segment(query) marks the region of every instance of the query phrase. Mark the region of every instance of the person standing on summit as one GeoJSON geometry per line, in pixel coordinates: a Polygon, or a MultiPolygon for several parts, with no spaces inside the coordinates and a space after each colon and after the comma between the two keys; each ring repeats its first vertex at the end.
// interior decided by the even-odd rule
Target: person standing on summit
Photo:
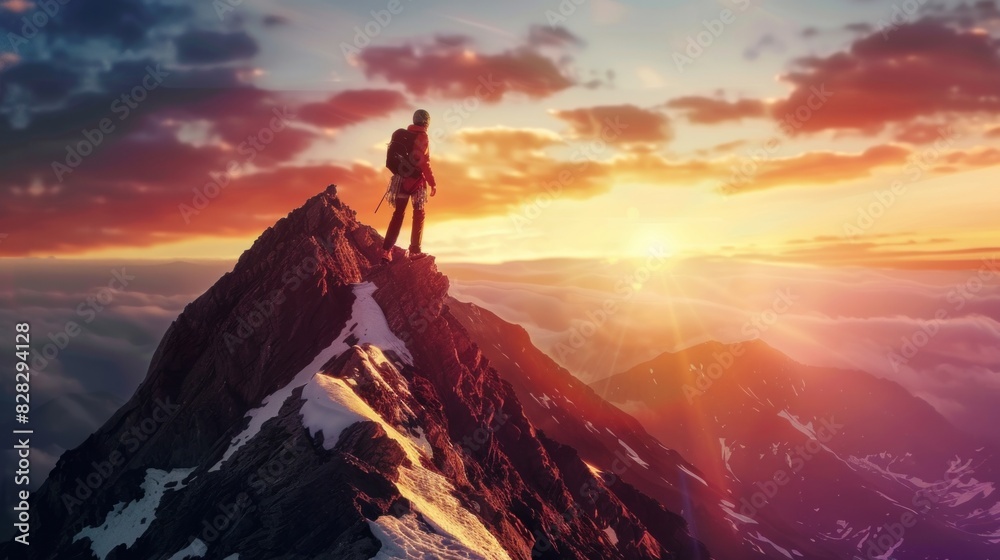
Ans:
{"type": "Polygon", "coordinates": [[[387,231],[381,253],[382,261],[389,262],[392,258],[391,251],[399,235],[408,201],[412,200],[413,216],[409,249],[409,256],[413,259],[418,259],[427,255],[421,251],[421,242],[425,216],[425,206],[428,196],[428,185],[430,197],[436,195],[436,184],[430,164],[428,128],[430,123],[430,113],[423,109],[418,109],[413,115],[413,124],[394,132],[387,153],[386,167],[393,173],[386,196],[394,209],[387,231]]]}

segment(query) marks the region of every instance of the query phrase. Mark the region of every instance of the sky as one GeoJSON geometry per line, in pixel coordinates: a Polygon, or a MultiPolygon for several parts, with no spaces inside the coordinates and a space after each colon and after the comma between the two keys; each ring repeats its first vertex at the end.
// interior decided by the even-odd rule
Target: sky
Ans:
{"type": "Polygon", "coordinates": [[[429,205],[424,249],[450,262],[497,262],[554,257],[613,258],[661,251],[686,256],[729,256],[767,262],[907,268],[972,268],[995,253],[1000,152],[1000,12],[994,2],[722,0],[718,2],[517,1],[498,3],[391,0],[356,3],[310,1],[205,3],[116,0],[60,4],[52,16],[29,0],[3,0],[0,11],[0,256],[120,259],[234,259],[269,225],[333,182],[364,222],[384,231],[390,212],[373,213],[390,175],[383,165],[387,138],[420,107],[431,111],[431,160],[440,189],[429,205]]]}

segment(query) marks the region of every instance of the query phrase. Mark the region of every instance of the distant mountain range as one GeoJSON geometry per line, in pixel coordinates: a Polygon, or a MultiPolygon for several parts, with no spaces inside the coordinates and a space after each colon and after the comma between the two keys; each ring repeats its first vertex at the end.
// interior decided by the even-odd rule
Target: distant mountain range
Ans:
{"type": "Polygon", "coordinates": [[[595,392],[634,416],[660,441],[698,465],[708,480],[732,491],[741,530],[752,533],[764,521],[807,535],[842,558],[944,559],[949,558],[1000,558],[1000,493],[995,492],[1000,476],[998,457],[992,444],[979,441],[954,428],[926,402],[912,396],[895,383],[862,372],[801,365],[758,340],[737,344],[708,343],[661,356],[591,385],[595,392]]]}

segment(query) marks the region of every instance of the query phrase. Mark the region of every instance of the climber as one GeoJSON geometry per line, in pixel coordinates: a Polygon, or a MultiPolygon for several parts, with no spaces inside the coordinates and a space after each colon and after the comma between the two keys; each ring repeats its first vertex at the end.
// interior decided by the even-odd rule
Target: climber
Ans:
{"type": "Polygon", "coordinates": [[[387,166],[393,173],[386,196],[390,205],[395,208],[390,221],[381,252],[383,262],[391,262],[391,250],[399,235],[408,201],[412,200],[413,214],[409,255],[413,259],[418,259],[427,255],[421,251],[421,241],[425,216],[425,206],[428,194],[433,197],[436,193],[436,183],[430,166],[429,143],[427,131],[430,121],[430,113],[422,108],[413,113],[413,124],[394,133],[387,152],[387,166]]]}

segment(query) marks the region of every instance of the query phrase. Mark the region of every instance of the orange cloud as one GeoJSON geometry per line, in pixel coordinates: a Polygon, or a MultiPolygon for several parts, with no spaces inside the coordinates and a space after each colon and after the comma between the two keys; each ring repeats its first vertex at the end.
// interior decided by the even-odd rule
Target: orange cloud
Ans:
{"type": "Polygon", "coordinates": [[[971,169],[1000,165],[1000,149],[993,147],[983,147],[975,149],[951,151],[943,155],[938,162],[939,164],[931,170],[937,173],[948,173],[971,169]]]}
{"type": "Polygon", "coordinates": [[[682,110],[686,118],[691,122],[699,124],[715,124],[728,121],[737,121],[747,118],[759,118],[767,115],[767,107],[763,101],[751,99],[743,99],[733,102],[702,96],[685,96],[668,101],[665,106],[682,110]]]}
{"type": "Polygon", "coordinates": [[[372,193],[385,189],[377,171],[367,166],[352,165],[311,168],[290,168],[286,165],[314,143],[318,134],[301,126],[302,122],[344,126],[385,114],[399,106],[403,95],[385,90],[342,91],[323,104],[304,104],[293,95],[236,87],[193,99],[187,104],[161,107],[133,120],[86,157],[64,172],[64,184],[52,171],[52,161],[62,161],[68,149],[54,141],[38,145],[7,161],[0,186],[7,195],[0,209],[0,220],[8,231],[32,233],[10,235],[0,247],[4,255],[70,254],[121,246],[140,247],[179,241],[203,235],[244,236],[258,232],[330,182],[369,186],[372,193]]]}
{"type": "Polygon", "coordinates": [[[494,128],[463,129],[456,133],[456,137],[463,147],[479,155],[492,155],[499,159],[506,154],[538,150],[562,143],[562,139],[556,133],[541,129],[520,129],[504,127],[492,127],[494,128]]]}
{"type": "Polygon", "coordinates": [[[613,143],[646,142],[663,142],[672,139],[669,118],[658,111],[643,109],[631,104],[597,106],[567,110],[552,111],[553,115],[569,124],[571,135],[576,138],[589,139],[599,139],[613,143]]]}
{"type": "Polygon", "coordinates": [[[783,79],[794,87],[790,96],[776,105],[774,115],[779,118],[809,104],[810,97],[823,88],[832,93],[829,101],[802,123],[799,131],[841,130],[880,131],[886,124],[939,114],[988,112],[994,114],[1000,112],[1000,58],[995,41],[989,34],[976,31],[970,23],[963,27],[948,21],[926,18],[918,22],[893,28],[887,39],[880,31],[854,41],[849,50],[824,57],[807,57],[798,61],[796,70],[785,75],[783,79]]]}
{"type": "MultiPolygon", "coordinates": [[[[324,166],[300,168],[281,168],[233,179],[219,190],[205,188],[212,180],[203,167],[186,170],[174,163],[175,159],[165,159],[160,168],[179,168],[161,183],[148,182],[137,176],[111,182],[107,179],[91,175],[74,181],[75,191],[21,192],[9,198],[10,204],[3,209],[5,226],[12,231],[29,233],[11,234],[0,247],[7,256],[70,254],[116,247],[142,247],[186,240],[204,235],[239,236],[254,235],[271,225],[276,219],[297,207],[327,184],[368,185],[367,198],[377,202],[381,183],[375,170],[365,166],[324,166]],[[196,212],[185,217],[180,208],[181,204],[191,206],[196,212]]],[[[136,170],[143,165],[144,161],[135,161],[136,170]]],[[[129,166],[123,157],[121,166],[129,166]]]]}
{"type": "Polygon", "coordinates": [[[712,155],[726,154],[734,151],[738,148],[745,146],[750,143],[746,140],[735,140],[732,141],[721,143],[709,148],[697,150],[695,153],[702,157],[712,155]]]}
{"type": "Polygon", "coordinates": [[[912,144],[928,144],[948,135],[948,129],[945,125],[922,122],[904,124],[897,129],[895,133],[895,138],[900,141],[912,144]]]}
{"type": "MultiPolygon", "coordinates": [[[[430,95],[451,99],[474,97],[484,102],[497,103],[508,94],[517,93],[533,98],[542,98],[574,86],[576,82],[552,60],[539,53],[534,46],[525,45],[497,54],[485,54],[473,50],[471,38],[463,36],[439,36],[427,44],[408,44],[400,46],[381,46],[364,48],[357,56],[358,63],[368,78],[382,78],[402,85],[412,94],[422,97],[430,95]]],[[[552,40],[557,36],[548,34],[548,40],[552,40]]]]}
{"type": "Polygon", "coordinates": [[[780,186],[807,184],[827,184],[867,177],[877,168],[905,164],[910,151],[902,147],[891,145],[878,145],[870,148],[859,154],[848,154],[832,152],[810,152],[795,156],[755,163],[753,172],[748,174],[737,174],[735,179],[731,178],[725,190],[731,193],[745,192],[780,186]]]}
{"type": "MultiPolygon", "coordinates": [[[[94,156],[73,172],[73,190],[46,186],[29,188],[31,175],[5,176],[5,183],[12,194],[0,211],[0,219],[10,231],[34,231],[33,235],[10,235],[0,247],[7,255],[67,254],[120,246],[142,247],[204,236],[242,237],[256,234],[329,183],[337,183],[345,200],[360,212],[374,207],[387,186],[388,171],[360,163],[290,167],[286,161],[310,145],[314,135],[302,129],[288,128],[275,134],[274,140],[256,156],[263,169],[252,175],[238,175],[206,198],[212,176],[220,176],[235,152],[221,143],[197,146],[179,141],[170,131],[155,127],[141,130],[94,156]],[[179,207],[183,204],[198,210],[185,218],[179,207]]],[[[684,188],[725,181],[731,173],[732,159],[696,157],[682,159],[665,155],[650,143],[608,146],[597,152],[592,142],[569,141],[549,130],[497,127],[462,130],[456,134],[458,150],[444,154],[432,145],[432,162],[440,189],[428,210],[435,221],[513,214],[527,204],[550,198],[587,199],[607,192],[617,184],[632,183],[684,188]]],[[[877,168],[904,165],[911,151],[898,145],[880,145],[858,153],[813,152],[762,162],[750,182],[731,191],[736,193],[783,186],[820,185],[869,177],[877,168]]],[[[169,113],[192,118],[214,109],[224,135],[238,138],[240,130],[257,130],[259,118],[241,111],[260,112],[268,104],[251,98],[228,105],[221,100],[188,113],[169,113]],[[227,106],[237,113],[223,114],[227,106]]],[[[937,173],[1000,164],[1000,148],[947,152],[935,159],[937,173]]],[[[616,111],[574,110],[580,139],[593,137],[595,120],[616,111]]],[[[386,95],[386,102],[341,113],[357,118],[376,115],[394,105],[393,96],[386,95]]],[[[631,138],[651,140],[661,133],[633,130],[631,138]]],[[[647,112],[639,108],[631,113],[645,123],[647,112]]],[[[366,220],[377,227],[385,225],[369,216],[366,220]]],[[[335,99],[358,99],[353,93],[335,99]]],[[[37,162],[30,162],[28,169],[37,169],[37,162]]]]}
{"type": "Polygon", "coordinates": [[[342,127],[357,124],[366,120],[386,116],[394,111],[408,106],[406,98],[399,91],[380,89],[359,89],[338,92],[325,102],[308,104],[300,108],[297,116],[302,120],[324,127],[342,127]]]}

